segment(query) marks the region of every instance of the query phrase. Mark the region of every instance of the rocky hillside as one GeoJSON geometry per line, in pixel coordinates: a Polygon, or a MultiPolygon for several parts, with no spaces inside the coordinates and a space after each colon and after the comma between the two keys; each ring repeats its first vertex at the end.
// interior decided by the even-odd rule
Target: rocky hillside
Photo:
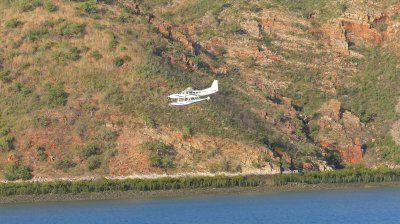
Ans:
{"type": "Polygon", "coordinates": [[[373,1],[283,0],[253,1],[223,0],[156,0],[124,1],[0,0],[0,165],[2,178],[13,179],[92,176],[99,175],[121,176],[139,174],[205,172],[277,172],[291,169],[314,169],[323,170],[342,167],[348,164],[363,163],[369,166],[397,166],[400,162],[399,145],[398,104],[400,100],[400,3],[396,0],[373,1]],[[209,101],[182,108],[169,107],[166,96],[190,86],[200,88],[207,87],[214,78],[220,80],[220,92],[209,101]]]}

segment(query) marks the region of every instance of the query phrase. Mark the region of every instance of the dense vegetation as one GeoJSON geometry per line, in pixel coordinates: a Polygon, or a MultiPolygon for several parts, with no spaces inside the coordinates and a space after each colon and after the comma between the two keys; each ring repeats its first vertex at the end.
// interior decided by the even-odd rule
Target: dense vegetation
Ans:
{"type": "Polygon", "coordinates": [[[400,170],[398,169],[381,168],[377,169],[368,169],[362,166],[353,166],[355,167],[350,167],[340,170],[321,172],[307,172],[299,174],[286,174],[278,175],[274,176],[274,183],[277,185],[285,185],[289,183],[305,183],[309,184],[330,183],[359,183],[382,182],[389,182],[400,181],[400,170]]]}
{"type": "Polygon", "coordinates": [[[151,166],[156,167],[162,168],[166,170],[173,167],[173,163],[176,155],[173,145],[168,145],[159,140],[157,140],[153,141],[146,142],[141,146],[145,149],[151,151],[150,160],[151,166]]]}
{"type": "MultiPolygon", "coordinates": [[[[135,179],[115,180],[102,178],[88,181],[60,181],[38,182],[20,182],[0,183],[0,196],[23,195],[60,194],[73,194],[93,192],[126,191],[148,191],[167,190],[186,189],[209,188],[249,187],[262,186],[269,186],[269,180],[271,176],[235,176],[231,177],[220,175],[211,177],[191,177],[169,178],[147,179],[135,179]]],[[[368,169],[362,166],[353,166],[345,169],[325,172],[307,172],[299,174],[277,174],[272,176],[274,185],[285,185],[289,183],[303,183],[307,184],[334,183],[360,183],[383,182],[395,182],[400,181],[400,170],[396,169],[381,168],[377,169],[368,169]]]]}
{"type": "Polygon", "coordinates": [[[28,195],[33,194],[37,195],[44,194],[63,194],[70,193],[75,194],[79,193],[96,192],[119,191],[126,191],[130,190],[139,191],[149,191],[162,190],[185,189],[208,188],[244,187],[249,186],[257,186],[261,184],[261,180],[257,178],[238,176],[231,177],[223,176],[217,176],[213,177],[192,177],[170,178],[148,179],[135,179],[117,180],[101,179],[90,181],[63,181],[41,182],[2,183],[0,183],[0,196],[19,195],[28,195]]]}

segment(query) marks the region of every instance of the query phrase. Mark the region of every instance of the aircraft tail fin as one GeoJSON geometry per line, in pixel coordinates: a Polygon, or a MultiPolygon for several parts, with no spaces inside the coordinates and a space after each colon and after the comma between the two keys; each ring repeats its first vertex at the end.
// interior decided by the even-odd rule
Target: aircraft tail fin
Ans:
{"type": "Polygon", "coordinates": [[[211,86],[211,90],[219,91],[218,90],[218,80],[214,80],[211,86]]]}

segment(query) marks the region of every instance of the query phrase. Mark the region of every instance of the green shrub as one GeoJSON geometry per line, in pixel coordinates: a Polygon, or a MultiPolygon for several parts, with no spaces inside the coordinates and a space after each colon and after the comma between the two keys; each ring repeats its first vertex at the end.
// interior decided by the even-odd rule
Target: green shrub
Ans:
{"type": "Polygon", "coordinates": [[[114,51],[119,43],[118,38],[114,32],[109,32],[110,40],[108,44],[108,48],[110,51],[114,51]]]}
{"type": "Polygon", "coordinates": [[[79,48],[75,47],[68,47],[70,48],[59,50],[61,51],[57,51],[53,54],[53,58],[60,63],[65,63],[68,61],[76,61],[80,59],[81,57],[80,55],[81,51],[79,48]]]}
{"type": "Polygon", "coordinates": [[[80,155],[85,159],[87,159],[92,156],[101,154],[101,151],[99,147],[95,145],[91,145],[93,144],[85,146],[80,149],[80,155]]]}
{"type": "Polygon", "coordinates": [[[51,123],[51,119],[45,116],[39,116],[35,115],[33,118],[33,122],[35,127],[48,127],[51,123]]]}
{"type": "Polygon", "coordinates": [[[59,34],[63,37],[71,38],[78,37],[82,37],[85,35],[86,25],[86,24],[75,23],[71,22],[67,22],[61,26],[59,32],[59,34]]]}
{"type": "Polygon", "coordinates": [[[99,60],[103,57],[98,50],[94,50],[96,51],[91,52],[91,54],[90,54],[92,58],[93,58],[98,61],[99,60]]]}
{"type": "Polygon", "coordinates": [[[271,46],[272,42],[271,38],[269,36],[265,35],[261,38],[263,39],[261,40],[263,44],[267,46],[271,46]]]}
{"type": "Polygon", "coordinates": [[[79,5],[76,9],[77,14],[80,16],[89,16],[95,19],[101,18],[100,17],[101,10],[98,8],[97,1],[98,0],[89,0],[81,3],[79,5]]]}
{"type": "Polygon", "coordinates": [[[97,0],[90,0],[80,4],[80,7],[85,13],[92,14],[98,13],[98,10],[96,6],[97,2],[97,0]]]}
{"type": "Polygon", "coordinates": [[[4,83],[8,83],[12,82],[13,78],[10,70],[4,69],[6,70],[0,70],[0,81],[2,81],[4,83]]]}
{"type": "Polygon", "coordinates": [[[46,149],[42,146],[36,146],[36,154],[40,161],[46,161],[47,159],[46,149]]]}
{"type": "Polygon", "coordinates": [[[12,84],[9,88],[10,91],[15,91],[13,92],[19,93],[23,96],[25,97],[29,95],[31,92],[32,94],[32,90],[25,85],[19,82],[16,82],[12,84]]]}
{"type": "Polygon", "coordinates": [[[151,151],[150,160],[150,162],[151,166],[166,169],[172,168],[173,166],[173,160],[174,162],[176,152],[175,151],[173,145],[168,145],[159,140],[151,140],[153,141],[149,141],[142,144],[142,148],[146,149],[151,151]]]}
{"type": "Polygon", "coordinates": [[[4,136],[8,135],[11,129],[9,127],[3,126],[4,127],[0,127],[0,136],[4,136]]]}
{"type": "Polygon", "coordinates": [[[243,29],[242,28],[239,22],[235,21],[231,21],[233,22],[229,22],[225,23],[223,28],[226,32],[242,34],[247,32],[243,29]]]}
{"type": "Polygon", "coordinates": [[[108,128],[104,126],[103,126],[96,132],[95,137],[95,139],[99,141],[115,141],[117,137],[117,134],[115,132],[108,128]]]}
{"type": "Polygon", "coordinates": [[[150,128],[154,128],[158,125],[157,124],[154,118],[150,116],[147,116],[147,115],[143,117],[143,120],[146,126],[146,127],[150,128]]]}
{"type": "Polygon", "coordinates": [[[89,159],[88,162],[88,169],[91,171],[96,169],[100,167],[101,166],[101,162],[99,158],[95,157],[93,157],[89,159]]]}
{"type": "Polygon", "coordinates": [[[45,9],[50,12],[54,12],[58,10],[60,8],[55,4],[52,2],[54,1],[48,0],[46,2],[45,0],[44,7],[45,9]]]}
{"type": "Polygon", "coordinates": [[[128,16],[124,15],[119,15],[116,20],[120,23],[127,23],[129,18],[128,16]]]}
{"type": "Polygon", "coordinates": [[[15,138],[13,137],[6,136],[4,137],[0,137],[0,150],[3,151],[9,151],[14,149],[16,147],[14,146],[15,138]]]}
{"type": "Polygon", "coordinates": [[[70,48],[68,52],[67,57],[70,60],[75,61],[79,60],[81,56],[80,57],[80,52],[81,52],[77,47],[74,47],[70,48]]]}
{"type": "Polygon", "coordinates": [[[31,174],[32,170],[32,169],[26,166],[21,166],[21,164],[18,168],[18,174],[19,178],[23,180],[27,180],[32,179],[33,175],[31,174]]]}
{"type": "Polygon", "coordinates": [[[16,4],[18,11],[22,12],[26,12],[31,11],[37,8],[38,7],[42,6],[42,1],[40,0],[17,0],[13,2],[16,4]]]}
{"type": "Polygon", "coordinates": [[[150,157],[150,165],[154,167],[160,167],[158,168],[168,169],[173,167],[173,158],[169,157],[162,156],[154,154],[150,157]]]}
{"type": "Polygon", "coordinates": [[[15,18],[12,19],[5,22],[5,27],[10,29],[12,28],[16,28],[23,25],[23,23],[19,20],[15,18]]]}
{"type": "Polygon", "coordinates": [[[114,85],[106,92],[106,93],[104,97],[105,102],[109,103],[109,104],[117,106],[122,104],[124,99],[124,95],[120,88],[118,86],[114,85]]]}
{"type": "Polygon", "coordinates": [[[59,170],[66,170],[70,168],[72,168],[76,166],[76,164],[69,159],[61,159],[59,160],[57,159],[54,164],[54,167],[59,170]]]}
{"type": "Polygon", "coordinates": [[[17,179],[27,180],[32,179],[32,173],[31,175],[32,169],[26,166],[22,165],[10,164],[5,167],[4,172],[5,178],[10,181],[19,180],[17,179]]]}
{"type": "Polygon", "coordinates": [[[339,6],[340,11],[343,13],[347,11],[348,7],[345,3],[341,3],[339,6]]]}
{"type": "Polygon", "coordinates": [[[113,63],[115,66],[120,67],[125,64],[126,61],[130,61],[132,59],[128,56],[126,56],[122,57],[118,56],[113,59],[113,63]]]}
{"type": "Polygon", "coordinates": [[[64,86],[62,82],[59,82],[55,84],[48,83],[45,85],[45,89],[47,92],[47,102],[50,107],[63,106],[65,105],[67,101],[68,95],[69,94],[64,91],[64,86]]]}
{"type": "Polygon", "coordinates": [[[183,138],[185,139],[193,136],[194,132],[192,128],[187,126],[185,126],[183,130],[183,138]]]}
{"type": "Polygon", "coordinates": [[[41,27],[29,29],[24,36],[24,39],[30,41],[35,41],[41,39],[41,38],[50,34],[50,32],[47,27],[42,26],[41,27]]]}
{"type": "Polygon", "coordinates": [[[125,62],[123,58],[118,56],[119,57],[114,58],[113,60],[113,64],[118,67],[121,67],[125,62]]]}

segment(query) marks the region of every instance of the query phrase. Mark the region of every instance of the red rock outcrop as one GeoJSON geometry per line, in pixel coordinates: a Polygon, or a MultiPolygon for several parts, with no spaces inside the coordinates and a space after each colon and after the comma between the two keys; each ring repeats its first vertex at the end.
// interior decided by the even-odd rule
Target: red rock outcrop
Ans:
{"type": "Polygon", "coordinates": [[[335,52],[344,54],[345,55],[350,55],[349,46],[350,42],[357,45],[360,44],[378,44],[383,41],[387,34],[386,30],[380,30],[379,27],[385,27],[389,19],[388,13],[381,13],[371,14],[364,12],[345,13],[343,16],[332,22],[324,25],[320,28],[311,30],[311,33],[315,36],[325,38],[328,43],[335,52]]]}
{"type": "Polygon", "coordinates": [[[330,24],[326,25],[319,29],[317,29],[311,30],[311,34],[317,37],[326,39],[328,43],[335,52],[340,53],[345,55],[349,55],[350,54],[349,49],[349,45],[346,36],[346,31],[343,27],[341,23],[339,22],[340,23],[330,24]]]}
{"type": "Polygon", "coordinates": [[[383,35],[377,29],[373,28],[371,24],[345,18],[342,18],[340,22],[344,30],[346,31],[347,37],[353,39],[358,42],[371,43],[377,44],[381,43],[383,39],[383,35]]]}
{"type": "Polygon", "coordinates": [[[321,106],[320,112],[321,116],[319,120],[320,130],[319,139],[322,147],[339,153],[344,162],[351,164],[359,162],[362,160],[362,141],[360,134],[363,125],[358,117],[347,111],[342,112],[341,104],[338,100],[332,99],[321,106]]]}

